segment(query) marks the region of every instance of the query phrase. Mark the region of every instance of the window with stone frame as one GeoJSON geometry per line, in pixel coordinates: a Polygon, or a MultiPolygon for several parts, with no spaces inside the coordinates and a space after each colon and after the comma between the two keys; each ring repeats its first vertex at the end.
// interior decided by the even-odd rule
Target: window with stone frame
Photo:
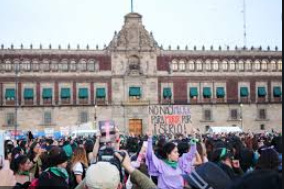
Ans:
{"type": "Polygon", "coordinates": [[[43,125],[47,126],[51,126],[52,124],[52,113],[49,111],[47,111],[43,113],[43,125]]]}
{"type": "Polygon", "coordinates": [[[195,71],[195,65],[194,61],[190,61],[189,64],[189,70],[191,71],[195,71]]]}
{"type": "Polygon", "coordinates": [[[95,62],[93,61],[89,61],[87,65],[87,70],[90,72],[94,72],[95,70],[95,62]]]}
{"type": "Polygon", "coordinates": [[[70,63],[70,71],[74,72],[77,71],[77,66],[76,61],[72,60],[70,63]]]}
{"type": "Polygon", "coordinates": [[[249,60],[247,60],[245,64],[245,67],[246,71],[251,71],[252,69],[252,62],[249,60]]]}
{"type": "Polygon", "coordinates": [[[263,71],[267,71],[268,69],[268,62],[267,61],[263,61],[261,64],[261,68],[263,71]]]}
{"type": "Polygon", "coordinates": [[[140,60],[138,56],[131,56],[129,59],[129,71],[135,73],[140,72],[140,60]]]}
{"type": "Polygon", "coordinates": [[[64,72],[68,72],[69,70],[69,64],[67,60],[63,60],[65,61],[62,61],[61,65],[61,69],[60,70],[64,72]]]}
{"type": "Polygon", "coordinates": [[[24,60],[21,64],[20,66],[20,70],[28,72],[31,70],[31,62],[28,60],[24,60]]]}
{"type": "Polygon", "coordinates": [[[12,65],[12,71],[16,71],[20,72],[21,71],[20,68],[20,62],[19,61],[15,61],[12,65]]]}
{"type": "Polygon", "coordinates": [[[142,96],[142,94],[141,87],[130,87],[129,90],[129,102],[139,102],[141,100],[142,96]]]}
{"type": "Polygon", "coordinates": [[[81,60],[77,65],[78,66],[78,70],[82,72],[88,71],[87,70],[87,62],[85,60],[81,60]]]}
{"type": "Polygon", "coordinates": [[[100,70],[100,63],[99,62],[95,62],[95,72],[99,72],[100,70]]]}
{"type": "Polygon", "coordinates": [[[210,130],[210,126],[205,126],[205,128],[206,132],[210,130]]]}
{"type": "Polygon", "coordinates": [[[54,62],[52,62],[51,65],[51,70],[55,72],[59,71],[58,70],[58,63],[54,62]]]}
{"type": "Polygon", "coordinates": [[[239,71],[245,71],[245,65],[244,61],[240,60],[242,61],[239,61],[239,71]]]}
{"type": "Polygon", "coordinates": [[[47,72],[50,71],[50,60],[46,59],[45,59],[41,62],[40,67],[41,71],[47,72]]]}
{"type": "Polygon", "coordinates": [[[184,60],[181,60],[179,63],[179,70],[182,72],[186,71],[186,64],[184,60]]]}
{"type": "Polygon", "coordinates": [[[277,65],[276,61],[272,61],[271,64],[271,71],[276,71],[277,69],[277,65]]]}
{"type": "Polygon", "coordinates": [[[255,69],[256,71],[260,71],[261,69],[261,64],[259,60],[255,61],[255,69]]]}
{"type": "Polygon", "coordinates": [[[46,72],[50,70],[50,64],[48,63],[41,63],[40,66],[40,70],[46,72]]]}
{"type": "Polygon", "coordinates": [[[236,69],[236,62],[232,60],[233,61],[230,61],[229,65],[230,71],[235,71],[236,69]]]}
{"type": "Polygon", "coordinates": [[[173,96],[172,92],[172,88],[169,86],[165,87],[167,86],[165,86],[162,91],[163,95],[163,99],[166,103],[166,101],[171,101],[173,96]]]}
{"type": "Polygon", "coordinates": [[[282,64],[282,60],[279,60],[278,63],[278,70],[281,71],[282,71],[282,66],[283,68],[282,64]]]}
{"type": "Polygon", "coordinates": [[[233,120],[238,120],[239,118],[239,113],[238,109],[231,109],[230,112],[230,119],[233,120]]]}
{"type": "Polygon", "coordinates": [[[0,71],[5,71],[5,64],[1,62],[3,61],[0,60],[0,71]]]}
{"type": "Polygon", "coordinates": [[[259,109],[258,116],[259,119],[262,120],[267,120],[267,110],[265,109],[259,109]]]}
{"type": "Polygon", "coordinates": [[[228,71],[228,61],[223,61],[222,64],[222,70],[224,71],[228,71]]]}
{"type": "Polygon", "coordinates": [[[200,60],[199,59],[196,63],[196,70],[199,71],[203,71],[203,62],[200,60]]]}
{"type": "Polygon", "coordinates": [[[36,60],[35,59],[32,63],[32,71],[37,72],[40,70],[40,63],[36,60]]]}
{"type": "Polygon", "coordinates": [[[5,63],[5,71],[11,71],[12,69],[12,64],[10,60],[6,60],[5,63]]]}
{"type": "Polygon", "coordinates": [[[213,63],[213,70],[215,71],[219,71],[219,63],[216,59],[213,63]]]}
{"type": "Polygon", "coordinates": [[[173,72],[177,72],[179,68],[178,63],[177,61],[173,61],[172,64],[172,70],[173,72]]]}
{"type": "Polygon", "coordinates": [[[89,113],[86,111],[82,111],[81,113],[80,111],[79,120],[80,124],[87,123],[89,120],[89,113]]]}
{"type": "Polygon", "coordinates": [[[266,130],[266,127],[263,123],[260,127],[260,130],[266,130]]]}
{"type": "Polygon", "coordinates": [[[205,63],[206,71],[212,71],[212,67],[210,59],[209,61],[208,59],[205,63]]]}
{"type": "Polygon", "coordinates": [[[15,113],[7,113],[6,117],[7,115],[6,120],[6,124],[8,127],[12,127],[15,126],[16,122],[16,118],[15,113]]]}
{"type": "Polygon", "coordinates": [[[204,120],[207,121],[212,121],[213,117],[212,119],[212,110],[208,109],[206,110],[204,110],[204,120]]]}

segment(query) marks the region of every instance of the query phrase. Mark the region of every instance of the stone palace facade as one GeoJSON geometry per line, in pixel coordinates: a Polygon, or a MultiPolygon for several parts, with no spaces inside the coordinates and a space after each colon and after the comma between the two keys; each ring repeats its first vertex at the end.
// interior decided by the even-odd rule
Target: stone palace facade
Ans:
{"type": "MultiPolygon", "coordinates": [[[[42,130],[46,128],[53,128],[58,131],[62,127],[79,125],[86,122],[113,119],[122,132],[140,134],[145,132],[149,125],[149,106],[173,105],[190,107],[192,120],[191,124],[204,131],[210,126],[236,126],[257,131],[274,129],[280,131],[282,130],[282,52],[270,49],[254,48],[250,49],[240,48],[212,48],[192,49],[170,48],[165,49],[156,42],[152,34],[146,30],[142,23],[142,16],[136,13],[131,13],[125,16],[125,22],[121,30],[115,34],[109,45],[102,49],[79,48],[55,49],[51,47],[44,49],[41,45],[37,50],[31,46],[27,49],[22,46],[18,48],[12,47],[6,48],[2,45],[0,51],[0,129],[13,130],[17,120],[19,130],[42,130]]],[[[160,133],[171,131],[164,128],[160,133]]]]}

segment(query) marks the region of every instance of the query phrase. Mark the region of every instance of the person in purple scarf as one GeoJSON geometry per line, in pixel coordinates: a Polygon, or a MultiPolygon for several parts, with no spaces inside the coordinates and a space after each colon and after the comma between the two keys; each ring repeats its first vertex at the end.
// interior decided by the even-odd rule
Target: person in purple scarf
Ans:
{"type": "Polygon", "coordinates": [[[191,173],[195,156],[197,152],[196,146],[195,135],[195,130],[194,133],[194,138],[191,142],[191,147],[189,152],[184,154],[180,158],[179,156],[178,149],[176,144],[172,142],[166,143],[164,147],[164,151],[162,155],[162,159],[159,159],[155,154],[153,150],[152,131],[148,131],[148,146],[147,153],[146,162],[148,166],[149,174],[152,176],[158,176],[158,189],[184,189],[184,180],[182,175],[191,173]]]}

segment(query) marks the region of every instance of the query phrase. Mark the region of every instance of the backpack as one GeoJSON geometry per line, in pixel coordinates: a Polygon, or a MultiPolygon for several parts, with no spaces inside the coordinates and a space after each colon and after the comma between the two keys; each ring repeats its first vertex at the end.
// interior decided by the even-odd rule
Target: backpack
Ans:
{"type": "Polygon", "coordinates": [[[35,181],[34,179],[28,188],[29,189],[37,189],[37,188],[39,184],[39,179],[35,179],[35,181]]]}
{"type": "MultiPolygon", "coordinates": [[[[38,189],[39,183],[39,178],[38,178],[34,180],[33,180],[28,188],[29,189],[38,189]]],[[[48,172],[44,172],[41,174],[47,173],[50,179],[52,178],[51,174],[48,172]]]]}
{"type": "MultiPolygon", "coordinates": [[[[73,169],[71,175],[70,173],[70,178],[69,182],[70,186],[71,189],[74,189],[81,183],[77,183],[75,173],[74,175],[73,169]]],[[[83,168],[83,176],[82,174],[83,180],[85,178],[86,174],[86,167],[82,162],[81,164],[83,168]]]]}
{"type": "Polygon", "coordinates": [[[17,183],[15,188],[13,189],[28,189],[31,183],[29,182],[27,182],[23,184],[17,183]]]}

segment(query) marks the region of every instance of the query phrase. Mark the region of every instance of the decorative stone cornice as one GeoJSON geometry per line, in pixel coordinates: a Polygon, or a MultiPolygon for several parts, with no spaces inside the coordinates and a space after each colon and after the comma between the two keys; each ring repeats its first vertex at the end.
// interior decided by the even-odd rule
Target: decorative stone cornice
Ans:
{"type": "Polygon", "coordinates": [[[123,51],[127,50],[132,51],[153,51],[159,49],[158,44],[154,39],[153,34],[148,32],[143,25],[142,21],[142,17],[140,14],[136,13],[131,13],[125,16],[125,23],[120,32],[115,32],[113,39],[110,43],[108,47],[110,51],[118,51],[122,50],[123,51]]]}

